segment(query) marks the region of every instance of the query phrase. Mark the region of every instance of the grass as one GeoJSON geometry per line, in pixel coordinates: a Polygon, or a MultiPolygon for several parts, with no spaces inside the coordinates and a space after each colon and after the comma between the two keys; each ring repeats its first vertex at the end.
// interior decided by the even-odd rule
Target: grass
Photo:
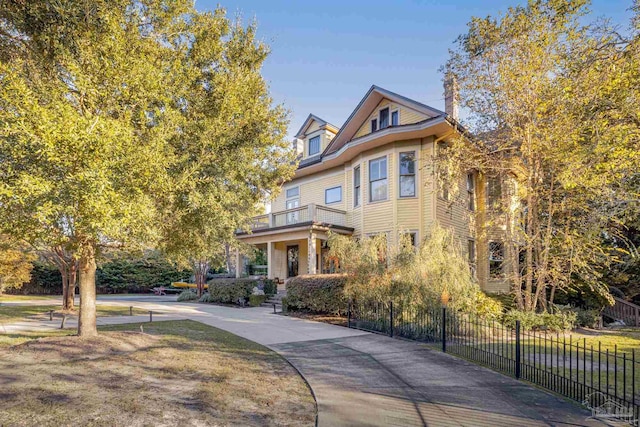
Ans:
{"type": "Polygon", "coordinates": [[[63,297],[59,295],[20,295],[2,294],[0,297],[0,302],[18,301],[39,300],[56,299],[60,299],[63,297]]]}
{"type": "Polygon", "coordinates": [[[99,337],[87,339],[70,336],[68,330],[11,337],[12,342],[24,342],[16,346],[0,348],[0,370],[3,374],[3,385],[0,391],[0,425],[40,425],[44,426],[73,425],[100,426],[125,425],[129,426],[160,425],[314,425],[315,404],[309,389],[294,369],[277,354],[264,347],[218,329],[197,322],[185,320],[101,327],[99,337]]]}
{"type": "MultiPolygon", "coordinates": [[[[39,317],[48,318],[49,311],[53,310],[55,318],[59,318],[62,314],[61,305],[0,305],[0,323],[11,323],[16,322],[30,318],[37,318],[39,317]]],[[[106,316],[124,316],[130,314],[129,307],[121,306],[97,305],[97,316],[101,317],[106,316]]],[[[148,314],[148,311],[134,308],[133,315],[141,315],[148,314]]],[[[66,314],[77,315],[78,310],[66,314]]]]}

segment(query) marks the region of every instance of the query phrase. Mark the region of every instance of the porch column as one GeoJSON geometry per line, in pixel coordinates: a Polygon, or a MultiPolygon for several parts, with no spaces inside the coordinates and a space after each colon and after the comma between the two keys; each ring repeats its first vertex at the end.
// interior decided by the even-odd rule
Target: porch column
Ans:
{"type": "Polygon", "coordinates": [[[316,263],[316,239],[317,241],[316,234],[311,230],[308,239],[308,273],[313,275],[317,274],[316,263]]]}
{"type": "Polygon", "coordinates": [[[274,278],[275,256],[275,251],[274,242],[268,242],[267,245],[267,266],[268,268],[267,273],[267,277],[268,279],[272,279],[274,278]]]}
{"type": "Polygon", "coordinates": [[[240,278],[241,277],[242,267],[242,256],[239,250],[236,249],[235,254],[236,277],[236,278],[240,278]]]}

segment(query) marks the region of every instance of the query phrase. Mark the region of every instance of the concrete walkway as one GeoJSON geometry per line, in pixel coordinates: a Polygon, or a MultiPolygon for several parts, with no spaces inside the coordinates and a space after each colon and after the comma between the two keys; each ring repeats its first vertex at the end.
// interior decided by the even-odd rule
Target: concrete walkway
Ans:
{"type": "MultiPolygon", "coordinates": [[[[605,424],[589,419],[589,413],[575,404],[505,376],[419,344],[332,325],[272,314],[272,309],[259,307],[247,309],[171,302],[175,297],[114,297],[99,297],[99,304],[132,306],[154,311],[154,320],[169,319],[191,319],[222,329],[267,346],[284,356],[297,368],[309,383],[317,398],[319,412],[318,421],[320,426],[600,426],[605,424]]],[[[101,324],[148,320],[148,316],[101,318],[101,324]]],[[[12,326],[12,333],[38,328],[37,321],[12,326]]]]}

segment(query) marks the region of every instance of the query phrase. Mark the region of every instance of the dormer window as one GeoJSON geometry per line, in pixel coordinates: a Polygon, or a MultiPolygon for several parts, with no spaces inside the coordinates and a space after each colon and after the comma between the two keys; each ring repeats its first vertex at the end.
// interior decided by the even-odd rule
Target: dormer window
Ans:
{"type": "Polygon", "coordinates": [[[391,113],[391,125],[394,126],[398,126],[399,124],[399,112],[400,111],[396,110],[391,113]]]}
{"type": "Polygon", "coordinates": [[[317,137],[310,138],[309,141],[309,148],[308,152],[309,156],[311,156],[319,153],[320,151],[320,136],[315,136],[317,137]]]}
{"type": "Polygon", "coordinates": [[[379,115],[379,129],[383,129],[389,126],[389,108],[385,108],[380,110],[379,115]]]}

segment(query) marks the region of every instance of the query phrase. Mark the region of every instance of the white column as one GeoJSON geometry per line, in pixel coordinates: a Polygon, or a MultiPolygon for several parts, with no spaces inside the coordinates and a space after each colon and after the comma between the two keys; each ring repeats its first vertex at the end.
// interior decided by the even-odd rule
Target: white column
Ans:
{"type": "Polygon", "coordinates": [[[317,274],[316,263],[316,239],[317,241],[316,234],[312,231],[311,231],[308,238],[308,273],[313,275],[317,274]]]}
{"type": "Polygon", "coordinates": [[[268,265],[267,277],[268,279],[272,279],[274,278],[275,256],[275,250],[274,243],[272,242],[268,242],[267,245],[267,267],[268,265]]]}
{"type": "Polygon", "coordinates": [[[242,256],[239,250],[236,249],[235,253],[236,263],[235,261],[236,269],[236,278],[240,278],[241,277],[242,267],[242,256]]]}

